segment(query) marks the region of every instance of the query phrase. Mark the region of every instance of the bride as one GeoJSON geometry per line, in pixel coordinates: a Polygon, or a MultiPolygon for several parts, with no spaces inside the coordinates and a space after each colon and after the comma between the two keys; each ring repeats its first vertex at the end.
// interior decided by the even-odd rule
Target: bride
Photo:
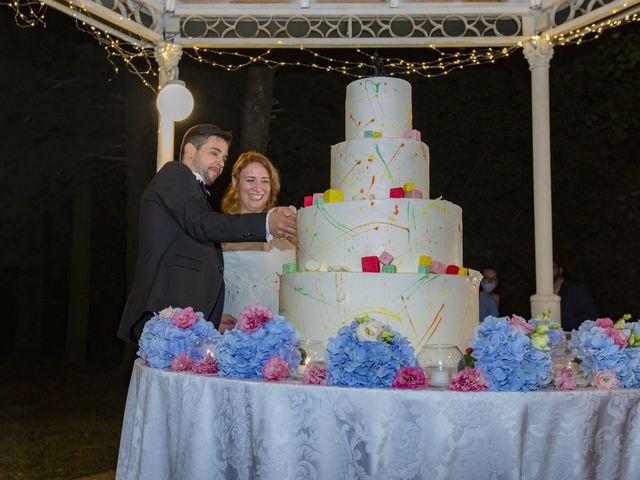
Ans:
{"type": "MultiPolygon", "coordinates": [[[[268,243],[257,242],[223,243],[225,295],[223,314],[219,330],[222,332],[234,325],[239,314],[245,307],[260,304],[277,314],[279,309],[279,276],[283,263],[295,263],[295,246],[288,240],[274,239],[268,243]]],[[[280,190],[280,182],[279,173],[267,157],[259,153],[250,151],[241,154],[231,170],[231,182],[222,199],[221,208],[224,213],[255,213],[267,211],[277,205],[277,196],[280,190]]]]}

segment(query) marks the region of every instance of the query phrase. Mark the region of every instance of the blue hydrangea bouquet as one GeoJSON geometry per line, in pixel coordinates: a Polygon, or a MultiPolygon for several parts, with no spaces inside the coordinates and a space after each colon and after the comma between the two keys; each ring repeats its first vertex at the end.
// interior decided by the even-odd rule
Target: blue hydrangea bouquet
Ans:
{"type": "MultiPolygon", "coordinates": [[[[511,317],[487,317],[476,329],[475,338],[469,343],[472,349],[470,353],[475,368],[480,369],[488,383],[488,389],[492,391],[532,391],[542,389],[550,384],[552,377],[552,364],[549,352],[551,330],[557,330],[543,320],[528,322],[521,317],[515,315],[511,317]]],[[[554,341],[560,341],[560,337],[551,336],[554,341]]]]}
{"type": "Polygon", "coordinates": [[[337,336],[329,339],[326,352],[326,375],[327,383],[341,386],[382,388],[391,387],[397,374],[402,367],[415,367],[416,361],[413,349],[408,340],[382,323],[366,315],[355,319],[351,324],[341,327],[338,332],[337,336]]]}
{"type": "Polygon", "coordinates": [[[275,315],[268,309],[259,305],[247,308],[241,313],[238,322],[234,328],[226,331],[214,348],[214,356],[219,368],[218,374],[224,377],[247,378],[263,378],[267,380],[279,380],[287,376],[290,370],[295,370],[300,363],[301,357],[299,349],[300,338],[292,323],[282,316],[275,315]]]}
{"type": "Polygon", "coordinates": [[[619,386],[625,388],[640,388],[640,321],[630,322],[631,316],[626,314],[616,322],[609,318],[601,318],[594,321],[590,320],[583,322],[577,330],[573,330],[571,336],[571,344],[588,350],[593,359],[593,366],[596,372],[610,372],[615,375],[619,386]]]}
{"type": "Polygon", "coordinates": [[[157,313],[145,324],[139,343],[139,348],[137,355],[145,360],[150,367],[157,368],[171,368],[173,360],[182,355],[190,356],[193,347],[199,339],[205,341],[220,337],[219,333],[212,324],[204,319],[202,312],[196,312],[190,307],[184,308],[176,308],[168,307],[157,313]]]}

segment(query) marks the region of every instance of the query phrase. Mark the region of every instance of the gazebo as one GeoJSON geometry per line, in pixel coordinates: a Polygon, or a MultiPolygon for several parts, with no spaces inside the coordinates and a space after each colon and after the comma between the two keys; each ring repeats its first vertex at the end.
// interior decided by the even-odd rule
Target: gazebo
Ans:
{"type": "MultiPolygon", "coordinates": [[[[178,65],[184,50],[280,48],[428,48],[485,49],[490,59],[494,49],[521,49],[529,64],[531,80],[536,291],[531,297],[531,315],[535,316],[550,308],[552,321],[560,322],[560,299],[553,291],[552,265],[553,261],[549,97],[549,68],[554,46],[579,42],[626,21],[637,20],[640,0],[508,0],[479,2],[473,1],[389,0],[280,0],[128,0],[41,0],[43,4],[73,17],[109,49],[124,45],[156,60],[158,68],[159,89],[179,79],[178,65]]],[[[173,157],[174,121],[159,115],[157,168],[173,157]]],[[[22,2],[16,0],[13,5],[17,10],[22,2]]],[[[39,14],[30,6],[33,17],[39,14]]],[[[259,56],[255,61],[265,61],[259,56]]]]}

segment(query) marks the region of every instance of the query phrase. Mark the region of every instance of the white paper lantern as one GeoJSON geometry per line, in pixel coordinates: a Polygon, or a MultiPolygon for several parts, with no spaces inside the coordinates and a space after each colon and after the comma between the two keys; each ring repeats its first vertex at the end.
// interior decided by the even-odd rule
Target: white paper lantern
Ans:
{"type": "Polygon", "coordinates": [[[194,101],[192,94],[186,87],[184,82],[179,80],[172,80],[165,85],[159,93],[157,97],[157,107],[162,116],[170,120],[175,121],[183,120],[190,115],[193,109],[194,101]]]}

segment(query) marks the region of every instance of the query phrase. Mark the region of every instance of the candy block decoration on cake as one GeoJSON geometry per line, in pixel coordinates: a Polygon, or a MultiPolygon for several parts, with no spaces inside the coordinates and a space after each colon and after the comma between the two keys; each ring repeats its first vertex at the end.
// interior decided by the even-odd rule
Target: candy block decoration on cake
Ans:
{"type": "Polygon", "coordinates": [[[429,199],[429,148],[416,138],[405,138],[405,132],[412,131],[411,85],[403,79],[374,77],[354,81],[348,85],[345,106],[345,141],[331,147],[330,188],[343,191],[343,202],[328,202],[299,210],[297,217],[297,265],[318,263],[341,266],[345,271],[301,271],[282,274],[280,281],[280,313],[291,320],[305,339],[325,341],[355,318],[370,314],[407,337],[417,351],[426,344],[456,344],[464,352],[478,322],[478,291],[481,275],[473,270],[467,275],[432,275],[425,257],[436,258],[443,274],[447,265],[462,265],[462,209],[451,202],[429,199]],[[396,258],[380,258],[380,246],[396,258]],[[391,198],[391,189],[397,189],[396,198],[391,198]]]}
{"type": "Polygon", "coordinates": [[[387,265],[391,263],[394,259],[394,258],[390,253],[385,250],[381,249],[380,248],[377,252],[377,256],[381,264],[387,265]]]}
{"type": "Polygon", "coordinates": [[[313,205],[313,196],[311,195],[309,196],[305,196],[304,199],[304,207],[309,207],[313,205]]]}
{"type": "Polygon", "coordinates": [[[324,193],[314,193],[313,196],[313,205],[316,205],[321,204],[325,202],[324,195],[324,193]]]}
{"type": "Polygon", "coordinates": [[[417,141],[421,141],[421,136],[420,131],[416,130],[409,130],[404,133],[404,138],[412,139],[417,141]]]}
{"type": "Polygon", "coordinates": [[[402,187],[394,187],[389,190],[389,198],[404,198],[404,191],[402,187]]]}
{"type": "Polygon", "coordinates": [[[375,273],[380,272],[380,266],[379,261],[377,256],[366,256],[361,258],[362,272],[373,272],[375,273]]]}
{"type": "Polygon", "coordinates": [[[417,189],[413,189],[406,192],[405,193],[405,198],[423,198],[422,192],[421,191],[417,189]]]}
{"type": "Polygon", "coordinates": [[[445,273],[451,275],[457,275],[460,269],[460,267],[456,265],[448,265],[446,268],[445,273]]]}
{"type": "Polygon", "coordinates": [[[443,263],[439,261],[432,261],[429,268],[431,273],[440,274],[445,274],[446,272],[446,265],[443,263]]]}
{"type": "Polygon", "coordinates": [[[330,203],[341,202],[343,201],[343,192],[337,189],[329,189],[324,192],[324,199],[326,203],[330,203]]]}

